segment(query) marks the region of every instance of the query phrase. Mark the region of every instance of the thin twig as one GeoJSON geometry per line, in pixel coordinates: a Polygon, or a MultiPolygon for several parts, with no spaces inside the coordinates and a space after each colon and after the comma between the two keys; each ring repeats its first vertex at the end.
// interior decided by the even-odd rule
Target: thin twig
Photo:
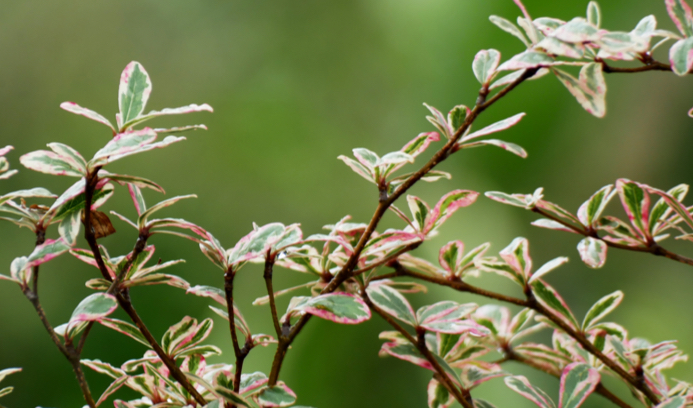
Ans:
{"type": "MultiPolygon", "coordinates": [[[[500,91],[490,99],[486,100],[486,95],[481,96],[474,107],[467,116],[464,122],[452,137],[446,143],[423,167],[413,174],[388,197],[380,197],[378,205],[365,231],[361,236],[352,254],[342,268],[322,291],[323,294],[334,292],[343,282],[352,277],[360,255],[384,214],[391,205],[417,182],[437,165],[443,161],[458,148],[457,142],[472,124],[479,114],[498,101],[526,80],[532,77],[539,69],[528,69],[520,77],[500,91]]],[[[275,384],[288,348],[293,341],[313,315],[307,314],[300,318],[292,328],[285,342],[280,339],[274,358],[269,383],[270,387],[275,384]]]]}
{"type": "Polygon", "coordinates": [[[418,341],[406,330],[387,314],[374,305],[364,290],[362,293],[362,297],[371,310],[382,317],[383,319],[406,338],[410,343],[416,347],[419,351],[429,362],[438,375],[437,377],[441,383],[460,404],[466,408],[474,408],[472,402],[467,399],[453,381],[449,377],[445,371],[427,347],[424,341],[418,341]]]}
{"type": "Polygon", "coordinates": [[[269,249],[266,255],[264,271],[263,275],[268,295],[272,319],[276,334],[278,339],[284,336],[282,331],[278,316],[273,287],[273,269],[275,261],[275,254],[271,253],[271,249],[269,249]]]}
{"type": "Polygon", "coordinates": [[[560,318],[547,309],[541,304],[535,300],[529,291],[530,297],[526,300],[514,298],[492,292],[461,282],[451,282],[444,279],[431,277],[408,270],[398,263],[394,265],[398,273],[398,276],[407,276],[435,283],[442,286],[448,286],[458,291],[472,293],[497,300],[511,303],[535,310],[549,319],[571,337],[575,340],[587,351],[599,359],[609,368],[645,395],[649,400],[655,404],[659,404],[659,399],[655,393],[644,383],[626,371],[595,346],[580,332],[571,327],[560,318]]]}
{"type": "MultiPolygon", "coordinates": [[[[174,361],[166,353],[161,347],[153,336],[137,313],[130,299],[127,289],[123,290],[116,285],[111,285],[108,291],[112,290],[120,306],[127,314],[167,368],[174,379],[202,406],[207,405],[206,401],[190,382],[174,361]]],[[[85,201],[84,216],[85,236],[94,257],[96,263],[103,277],[110,282],[114,282],[106,266],[98,246],[95,235],[90,223],[92,202],[93,196],[98,180],[98,173],[99,167],[85,177],[85,201]]],[[[147,236],[146,231],[140,231],[135,248],[143,250],[146,245],[146,240],[140,240],[142,235],[147,236]]],[[[139,254],[134,251],[129,261],[131,265],[139,254]]],[[[125,276],[126,271],[124,267],[116,280],[125,276]]]]}
{"type": "MultiPolygon", "coordinates": [[[[243,348],[241,348],[238,338],[235,321],[235,311],[233,294],[235,273],[232,268],[229,268],[224,276],[225,280],[224,288],[227,305],[227,309],[229,317],[229,327],[233,345],[234,353],[236,361],[235,367],[234,386],[234,391],[238,393],[240,390],[240,386],[243,363],[253,345],[247,339],[243,348]]],[[[233,407],[233,404],[226,404],[230,407],[233,407]]]]}
{"type": "Polygon", "coordinates": [[[636,252],[649,253],[658,256],[662,256],[678,262],[693,266],[693,259],[674,253],[662,247],[658,243],[653,243],[647,246],[634,247],[609,241],[600,237],[596,231],[592,231],[579,227],[573,225],[535,206],[531,211],[559,223],[577,233],[586,237],[590,237],[601,241],[609,247],[636,252]]]}
{"type": "MultiPolygon", "coordinates": [[[[500,360],[493,362],[499,364],[509,361],[515,361],[543,372],[560,379],[562,374],[561,372],[550,369],[530,359],[517,354],[508,346],[504,351],[504,357],[500,360]]],[[[594,391],[594,392],[599,394],[606,398],[616,405],[622,408],[633,408],[626,403],[604,386],[601,380],[594,391]]]]}

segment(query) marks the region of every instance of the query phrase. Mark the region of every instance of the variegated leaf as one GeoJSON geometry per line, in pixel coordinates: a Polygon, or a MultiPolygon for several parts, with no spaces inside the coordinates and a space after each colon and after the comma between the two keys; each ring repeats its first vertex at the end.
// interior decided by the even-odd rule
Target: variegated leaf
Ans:
{"type": "Polygon", "coordinates": [[[562,41],[572,43],[596,42],[599,38],[599,31],[597,27],[583,18],[578,17],[556,28],[552,35],[554,37],[562,41]]]}
{"type": "Polygon", "coordinates": [[[145,107],[152,89],[152,84],[148,74],[139,62],[131,61],[125,68],[121,75],[118,95],[118,99],[120,111],[120,122],[119,127],[123,128],[123,125],[138,117],[143,111],[145,107]]]}
{"type": "Polygon", "coordinates": [[[296,400],[296,395],[290,388],[280,381],[273,387],[268,387],[259,392],[257,396],[257,401],[264,407],[287,407],[293,405],[296,400]]]}
{"type": "Polygon", "coordinates": [[[487,139],[469,143],[458,146],[461,148],[471,148],[484,146],[489,145],[495,146],[514,154],[522,158],[527,158],[527,152],[520,146],[516,144],[496,139],[487,139]]]}
{"type": "Polygon", "coordinates": [[[26,268],[30,268],[45,263],[69,250],[71,246],[61,238],[57,240],[48,239],[43,244],[36,246],[33,252],[29,256],[27,260],[26,268]]]}
{"type": "Polygon", "coordinates": [[[151,348],[150,344],[144,336],[137,327],[130,323],[117,319],[107,318],[99,319],[99,323],[106,327],[107,327],[123,334],[146,346],[151,348]]]}
{"type": "Polygon", "coordinates": [[[68,324],[66,331],[66,337],[73,338],[83,327],[82,323],[92,321],[98,321],[112,313],[118,306],[116,298],[112,295],[104,293],[96,293],[88,296],[80,302],[73,312],[68,324]]]}
{"type": "Polygon", "coordinates": [[[542,277],[556,268],[568,262],[568,257],[557,257],[550,261],[549,261],[543,265],[533,273],[528,282],[531,284],[534,281],[542,277]]]}
{"type": "Polygon", "coordinates": [[[501,71],[527,69],[542,67],[546,67],[563,64],[562,62],[558,62],[546,54],[542,52],[530,50],[516,55],[509,60],[500,65],[497,69],[497,71],[501,71]]]}
{"type": "Polygon", "coordinates": [[[443,196],[432,210],[426,220],[426,223],[422,231],[427,234],[434,230],[444,223],[457,209],[469,206],[475,202],[479,194],[480,193],[468,190],[455,190],[443,196]]]}
{"type": "Polygon", "coordinates": [[[532,290],[540,303],[551,311],[565,323],[571,327],[577,330],[579,326],[574,316],[563,299],[560,296],[553,288],[541,280],[536,280],[531,284],[532,290]]]}
{"type": "Polygon", "coordinates": [[[83,171],[70,159],[53,152],[43,150],[39,150],[24,155],[20,157],[20,163],[29,169],[39,172],[54,175],[62,175],[74,177],[83,177],[83,171]]]}
{"type": "Polygon", "coordinates": [[[427,399],[429,408],[449,408],[455,401],[454,396],[452,396],[446,388],[436,380],[432,379],[429,383],[427,389],[428,398],[427,399]]]}
{"type": "Polygon", "coordinates": [[[669,15],[681,33],[686,37],[693,37],[693,13],[690,7],[685,0],[665,0],[666,7],[669,15]]]}
{"type": "Polygon", "coordinates": [[[358,324],[371,318],[370,308],[359,298],[352,294],[336,292],[338,293],[325,294],[312,298],[301,306],[301,309],[308,313],[324,319],[343,324],[358,324]]]}
{"type": "Polygon", "coordinates": [[[620,291],[616,291],[598,300],[589,310],[586,315],[582,325],[582,330],[585,331],[594,326],[594,324],[600,320],[616,308],[622,301],[624,294],[620,291]]]}
{"type": "Polygon", "coordinates": [[[669,398],[661,402],[654,408],[682,408],[686,407],[687,403],[686,398],[683,396],[674,396],[676,397],[669,398]]]}
{"type": "Polygon", "coordinates": [[[504,18],[492,14],[489,18],[490,21],[504,31],[505,31],[519,39],[524,43],[527,48],[531,48],[531,43],[527,40],[525,36],[520,29],[511,22],[504,18]]]}
{"type": "Polygon", "coordinates": [[[517,237],[509,245],[500,252],[501,257],[518,275],[522,277],[523,284],[526,283],[530,275],[532,268],[532,260],[529,254],[529,243],[527,239],[522,237],[517,237]]]}
{"type": "Polygon", "coordinates": [[[600,375],[598,371],[586,364],[580,363],[574,363],[567,366],[564,370],[561,377],[559,404],[559,408],[578,408],[584,401],[594,390],[600,381],[600,375]]]}
{"type": "Polygon", "coordinates": [[[61,237],[67,244],[71,246],[75,245],[78,236],[80,231],[81,221],[81,217],[82,211],[74,211],[67,217],[63,219],[59,225],[59,232],[61,237]]]}
{"type": "Polygon", "coordinates": [[[472,66],[474,74],[479,82],[484,86],[488,86],[496,74],[496,70],[500,62],[501,56],[500,52],[494,49],[490,49],[488,50],[482,50],[477,53],[474,59],[472,66]]]}
{"type": "Polygon", "coordinates": [[[472,133],[465,136],[461,139],[461,143],[483,136],[505,130],[519,123],[521,119],[525,116],[525,113],[521,113],[511,117],[495,123],[484,128],[478,131],[472,133]]]}
{"type": "Polygon", "coordinates": [[[541,408],[555,408],[555,404],[545,392],[534,386],[523,376],[513,376],[504,378],[505,384],[511,389],[532,402],[541,408]]]}
{"type": "Polygon", "coordinates": [[[86,108],[82,107],[75,103],[71,102],[64,102],[60,104],[60,108],[75,114],[84,116],[88,118],[103,124],[110,128],[115,135],[117,132],[113,125],[106,118],[96,112],[86,108]]]}
{"type": "Polygon", "coordinates": [[[581,258],[586,265],[594,269],[600,268],[605,264],[607,257],[607,251],[608,247],[606,243],[602,240],[590,237],[586,237],[579,242],[577,248],[581,258]]]}
{"type": "Polygon", "coordinates": [[[177,115],[204,111],[213,112],[213,108],[207,104],[198,105],[196,104],[192,104],[187,106],[175,108],[165,108],[159,111],[151,111],[145,114],[142,114],[123,124],[122,127],[126,129],[138,124],[140,124],[146,121],[160,116],[171,115],[177,115]]]}
{"type": "Polygon", "coordinates": [[[580,81],[568,73],[556,68],[552,68],[551,70],[559,80],[570,92],[587,112],[597,117],[603,117],[606,113],[606,108],[605,99],[606,89],[602,71],[601,64],[593,63],[583,66],[580,75],[580,81]]]}
{"type": "Polygon", "coordinates": [[[384,284],[380,284],[378,285],[371,285],[366,290],[368,296],[375,305],[386,313],[412,326],[416,326],[417,322],[415,314],[409,302],[397,291],[384,284]]]}
{"type": "Polygon", "coordinates": [[[587,9],[587,19],[588,23],[598,28],[600,27],[601,21],[600,9],[598,3],[595,1],[589,1],[587,9]]]}
{"type": "Polygon", "coordinates": [[[615,193],[612,184],[603,187],[595,193],[584,203],[579,207],[577,215],[580,222],[587,227],[592,227],[596,221],[600,218],[603,211],[615,193]]]}
{"type": "Polygon", "coordinates": [[[649,230],[649,220],[650,200],[648,192],[644,190],[641,186],[636,183],[626,179],[619,179],[616,183],[616,188],[620,197],[621,201],[631,223],[638,233],[647,240],[652,239],[649,230]]]}

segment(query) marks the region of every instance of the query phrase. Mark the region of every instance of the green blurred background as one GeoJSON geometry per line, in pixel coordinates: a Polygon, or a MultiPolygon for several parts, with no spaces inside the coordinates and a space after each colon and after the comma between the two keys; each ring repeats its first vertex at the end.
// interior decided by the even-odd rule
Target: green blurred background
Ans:
{"type": "MultiPolygon", "coordinates": [[[[207,102],[216,112],[156,120],[155,126],[206,123],[210,131],[190,133],[186,142],[118,162],[110,170],[149,177],[167,188],[167,196],[194,193],[200,198],[179,203],[165,214],[186,218],[211,230],[229,248],[252,228],[251,223],[300,222],[308,235],[348,214],[361,223],[369,220],[377,200],[376,190],[335,158],[359,146],[383,153],[398,149],[419,132],[431,130],[422,101],[446,111],[456,104],[473,105],[478,87],[470,68],[478,49],[497,47],[506,59],[524,49],[521,43],[489,23],[488,16],[496,13],[512,20],[519,14],[511,0],[475,0],[217,1],[108,1],[4,1],[0,21],[0,145],[11,144],[17,149],[8,156],[16,169],[19,156],[54,141],[70,144],[88,157],[110,139],[109,131],[101,125],[58,109],[60,102],[73,101],[112,118],[116,110],[119,73],[130,60],[141,61],[155,83],[148,110],[207,102]]],[[[691,80],[664,73],[608,76],[608,115],[600,120],[588,115],[552,76],[524,85],[480,118],[478,127],[523,111],[529,113],[520,125],[504,133],[501,138],[523,145],[530,154],[526,161],[493,147],[463,151],[440,166],[454,175],[452,180],[414,187],[413,193],[431,202],[455,188],[529,193],[542,185],[548,198],[574,211],[592,192],[622,176],[663,188],[692,181],[693,121],[685,113],[693,104],[691,80]]],[[[490,240],[495,254],[517,236],[529,237],[535,264],[566,254],[573,260],[549,277],[580,317],[599,297],[621,288],[626,294],[624,304],[612,317],[637,335],[655,342],[679,338],[682,350],[693,351],[692,299],[693,270],[671,261],[641,254],[611,251],[605,268],[591,271],[577,258],[577,236],[530,227],[532,214],[482,198],[472,207],[459,211],[418,254],[434,261],[438,248],[451,239],[462,239],[471,247],[490,240]]],[[[425,407],[428,372],[393,358],[380,359],[378,333],[388,327],[376,318],[360,326],[341,326],[313,318],[288,355],[281,377],[299,394],[299,404],[323,408],[360,407],[425,407]]],[[[79,407],[84,404],[68,363],[52,344],[31,307],[13,283],[0,283],[0,368],[18,366],[25,368],[1,384],[15,386],[15,392],[1,401],[6,407],[79,407]]],[[[42,268],[40,296],[54,326],[66,321],[78,301],[91,292],[82,283],[98,272],[67,255],[42,268]]],[[[207,301],[168,287],[145,287],[132,290],[134,304],[157,337],[184,316],[212,317],[207,301]]],[[[193,284],[222,285],[222,274],[189,242],[156,235],[151,241],[163,260],[184,258],[189,262],[171,269],[193,284]]],[[[655,14],[662,28],[674,29],[661,0],[612,0],[602,3],[603,25],[614,30],[630,30],[644,15],[655,14]]],[[[97,326],[85,349],[85,358],[98,358],[118,365],[145,352],[142,345],[97,326]]],[[[264,289],[260,269],[251,265],[240,272],[237,299],[254,332],[272,332],[268,309],[249,305],[264,289]]],[[[12,258],[32,252],[32,233],[4,223],[0,260],[7,274],[12,258]]],[[[532,15],[567,19],[584,14],[587,1],[526,1],[532,15]]],[[[3,192],[39,185],[59,193],[74,180],[24,171],[1,185],[3,192]]],[[[503,407],[532,407],[495,379],[474,393],[503,407]]],[[[114,255],[128,252],[134,244],[135,231],[114,218],[118,233],[102,241],[114,255]]],[[[427,294],[410,297],[417,306],[443,299],[486,302],[480,298],[434,288],[427,294]]],[[[222,347],[225,361],[233,361],[226,323],[214,317],[217,326],[209,341],[222,347]]],[[[507,368],[530,376],[536,384],[557,395],[557,380],[512,364],[507,368]]],[[[246,369],[269,371],[272,349],[253,350],[246,369]]],[[[134,211],[124,189],[120,187],[107,207],[132,217],[134,211]]],[[[306,282],[305,275],[278,270],[276,288],[306,282]]],[[[510,293],[515,289],[490,276],[475,283],[510,293]]],[[[107,384],[105,377],[88,372],[93,393],[98,396],[107,384]]],[[[678,365],[671,376],[693,382],[693,366],[678,365]]],[[[666,246],[685,254],[691,248],[672,239],[666,246]]],[[[600,396],[593,396],[585,406],[609,406],[600,396]]],[[[617,393],[629,399],[627,388],[611,380],[617,393]]],[[[146,191],[150,204],[164,197],[146,191]]],[[[401,225],[390,215],[382,226],[401,225]]],[[[133,398],[126,390],[115,396],[133,398]]]]}

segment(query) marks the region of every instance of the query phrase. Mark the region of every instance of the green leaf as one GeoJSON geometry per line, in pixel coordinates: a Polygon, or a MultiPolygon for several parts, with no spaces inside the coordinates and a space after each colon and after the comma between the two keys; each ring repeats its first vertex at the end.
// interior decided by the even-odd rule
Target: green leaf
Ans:
{"type": "Polygon", "coordinates": [[[412,326],[416,326],[417,322],[415,314],[409,302],[397,291],[384,284],[377,285],[372,285],[367,288],[366,291],[369,297],[374,304],[386,313],[412,326]]]}
{"type": "Polygon", "coordinates": [[[120,111],[120,119],[122,125],[138,117],[143,111],[145,107],[152,89],[152,84],[149,76],[142,65],[138,62],[132,60],[125,68],[121,75],[119,89],[118,99],[120,111]]]}
{"type": "Polygon", "coordinates": [[[598,300],[589,310],[586,315],[582,325],[582,330],[585,331],[592,327],[596,323],[616,308],[621,302],[624,296],[623,292],[619,291],[616,291],[598,300]]]}

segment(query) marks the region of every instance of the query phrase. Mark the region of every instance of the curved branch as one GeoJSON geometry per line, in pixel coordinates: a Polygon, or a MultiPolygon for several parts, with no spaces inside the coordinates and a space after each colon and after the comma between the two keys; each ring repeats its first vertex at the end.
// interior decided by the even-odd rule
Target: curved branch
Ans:
{"type": "Polygon", "coordinates": [[[531,297],[525,300],[510,297],[492,292],[461,282],[453,282],[417,273],[409,270],[398,263],[394,265],[398,273],[396,276],[407,276],[427,281],[452,288],[458,291],[472,293],[497,300],[511,303],[535,310],[549,319],[571,337],[575,340],[587,351],[596,357],[601,361],[610,369],[646,396],[649,400],[655,404],[660,402],[658,397],[648,386],[626,371],[614,361],[607,356],[595,346],[581,333],[569,326],[562,320],[531,297]]]}

